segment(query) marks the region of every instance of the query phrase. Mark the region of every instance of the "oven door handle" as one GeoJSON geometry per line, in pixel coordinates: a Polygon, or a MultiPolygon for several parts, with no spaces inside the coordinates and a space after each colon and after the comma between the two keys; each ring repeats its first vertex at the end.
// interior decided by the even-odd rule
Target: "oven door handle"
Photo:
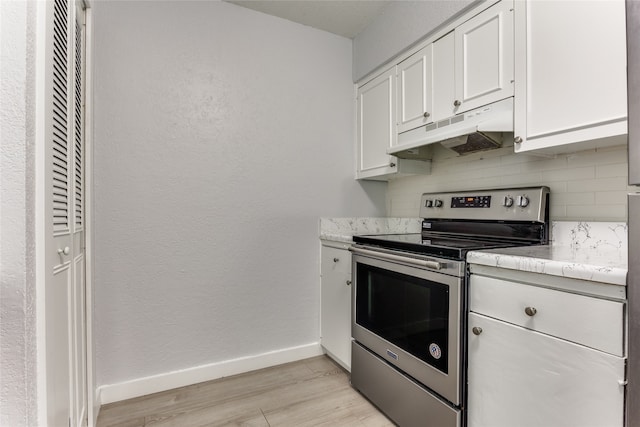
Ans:
{"type": "Polygon", "coordinates": [[[425,267],[430,269],[439,270],[442,268],[442,263],[431,260],[419,259],[391,254],[372,250],[365,249],[358,247],[351,246],[349,249],[353,253],[377,258],[390,261],[403,262],[401,263],[410,264],[421,267],[425,267]]]}

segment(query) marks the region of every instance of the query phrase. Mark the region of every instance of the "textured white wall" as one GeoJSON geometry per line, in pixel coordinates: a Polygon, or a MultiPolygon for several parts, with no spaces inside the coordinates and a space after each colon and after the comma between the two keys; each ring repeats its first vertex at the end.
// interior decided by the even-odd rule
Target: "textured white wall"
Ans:
{"type": "Polygon", "coordinates": [[[424,192],[467,190],[487,188],[547,185],[551,188],[550,207],[551,219],[557,221],[627,221],[627,192],[634,190],[627,186],[627,148],[623,146],[558,155],[551,158],[521,153],[514,154],[512,144],[501,149],[457,157],[441,146],[435,146],[432,174],[399,179],[390,182],[387,195],[387,207],[389,216],[418,217],[420,196],[424,192]]]}
{"type": "Polygon", "coordinates": [[[18,1],[0,1],[0,252],[0,426],[33,426],[37,423],[35,330],[36,326],[34,270],[35,266],[33,217],[34,195],[33,169],[34,165],[34,122],[33,118],[34,84],[33,68],[34,64],[33,38],[35,34],[34,19],[34,3],[18,1]]]}
{"type": "Polygon", "coordinates": [[[95,112],[95,328],[97,385],[108,384],[314,342],[319,340],[319,262],[318,217],[323,216],[384,216],[386,183],[357,183],[353,178],[353,126],[352,41],[223,2],[94,2],[95,58],[94,66],[95,112]]]}
{"type": "Polygon", "coordinates": [[[372,71],[443,25],[449,20],[463,12],[469,6],[478,0],[423,0],[421,1],[396,1],[385,7],[378,17],[354,38],[353,45],[354,64],[353,71],[353,81],[358,81],[372,71]]]}

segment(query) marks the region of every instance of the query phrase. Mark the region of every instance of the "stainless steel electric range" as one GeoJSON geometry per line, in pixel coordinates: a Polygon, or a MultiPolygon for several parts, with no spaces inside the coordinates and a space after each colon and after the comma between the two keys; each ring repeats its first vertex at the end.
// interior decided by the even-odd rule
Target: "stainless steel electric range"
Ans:
{"type": "Polygon", "coordinates": [[[521,188],[422,194],[421,202],[422,233],[389,235],[354,236],[352,280],[352,361],[351,384],[399,425],[429,427],[460,426],[464,424],[466,369],[466,301],[468,277],[465,259],[467,251],[492,248],[546,244],[549,238],[549,189],[545,187],[521,188]]]}

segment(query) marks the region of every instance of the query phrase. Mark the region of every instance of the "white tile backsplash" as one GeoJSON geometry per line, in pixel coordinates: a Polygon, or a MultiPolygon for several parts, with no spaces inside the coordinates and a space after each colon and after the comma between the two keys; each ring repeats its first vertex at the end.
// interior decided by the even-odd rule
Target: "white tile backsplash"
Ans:
{"type": "Polygon", "coordinates": [[[628,163],[613,163],[615,164],[596,165],[596,178],[627,177],[628,163]]]}
{"type": "Polygon", "coordinates": [[[582,180],[567,180],[567,191],[572,192],[583,191],[587,190],[592,191],[614,191],[624,189],[627,187],[627,175],[625,174],[624,176],[582,180]]]}
{"type": "Polygon", "coordinates": [[[425,192],[458,191],[492,188],[547,185],[551,189],[550,211],[551,221],[626,221],[626,193],[635,190],[627,186],[627,146],[609,147],[547,157],[529,154],[513,154],[513,145],[494,150],[458,157],[440,146],[435,146],[431,174],[394,179],[389,182],[387,194],[387,215],[395,217],[418,217],[420,195],[425,192]]]}

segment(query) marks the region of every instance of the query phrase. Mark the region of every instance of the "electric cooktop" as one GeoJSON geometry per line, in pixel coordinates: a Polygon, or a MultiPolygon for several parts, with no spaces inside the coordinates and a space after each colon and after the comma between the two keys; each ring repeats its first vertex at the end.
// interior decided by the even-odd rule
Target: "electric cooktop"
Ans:
{"type": "Polygon", "coordinates": [[[354,242],[382,248],[398,250],[429,255],[440,256],[453,259],[462,260],[464,259],[468,251],[475,250],[514,246],[514,243],[492,241],[488,240],[434,236],[424,236],[418,232],[414,234],[365,235],[353,237],[354,242]]]}

